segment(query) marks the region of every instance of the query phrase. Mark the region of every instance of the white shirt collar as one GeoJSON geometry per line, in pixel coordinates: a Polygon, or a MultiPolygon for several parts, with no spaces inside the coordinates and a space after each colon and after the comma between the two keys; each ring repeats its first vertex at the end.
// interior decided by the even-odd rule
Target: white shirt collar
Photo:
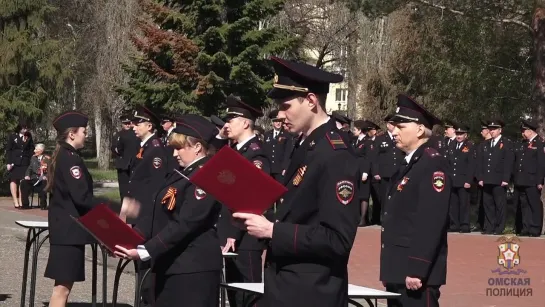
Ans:
{"type": "Polygon", "coordinates": [[[140,145],[141,147],[145,145],[144,144],[156,133],[151,133],[150,135],[143,140],[141,141],[140,145]]]}
{"type": "Polygon", "coordinates": [[[173,125],[172,127],[168,129],[167,134],[168,137],[172,132],[175,127],[173,125]]]}
{"type": "Polygon", "coordinates": [[[404,157],[406,162],[409,163],[412,157],[416,150],[416,149],[411,152],[405,155],[407,156],[404,157]]]}
{"type": "Polygon", "coordinates": [[[241,142],[238,142],[236,145],[237,150],[241,150],[239,149],[241,148],[249,141],[253,138],[257,136],[254,134],[253,133],[250,137],[241,142]]]}
{"type": "Polygon", "coordinates": [[[358,141],[361,141],[365,136],[365,134],[361,133],[358,137],[358,141]]]}
{"type": "Polygon", "coordinates": [[[495,138],[494,139],[493,143],[496,144],[497,144],[500,139],[502,135],[501,134],[495,138]]]}
{"type": "Polygon", "coordinates": [[[529,142],[532,142],[538,135],[537,134],[535,135],[530,139],[529,138],[529,142]]]}
{"type": "Polygon", "coordinates": [[[391,132],[389,131],[387,131],[388,134],[391,140],[392,139],[393,141],[393,136],[391,132]]]}
{"type": "Polygon", "coordinates": [[[184,166],[184,170],[186,169],[197,162],[198,161],[206,157],[207,156],[201,156],[203,157],[199,157],[194,160],[189,164],[185,167],[184,166]]]}

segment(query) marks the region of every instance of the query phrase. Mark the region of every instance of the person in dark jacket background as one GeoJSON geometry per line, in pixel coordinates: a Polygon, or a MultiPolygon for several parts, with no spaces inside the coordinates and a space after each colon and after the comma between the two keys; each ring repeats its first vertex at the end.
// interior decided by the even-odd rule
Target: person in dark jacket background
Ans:
{"type": "Polygon", "coordinates": [[[6,145],[6,165],[8,172],[8,178],[10,182],[10,191],[13,198],[15,208],[22,208],[18,195],[20,181],[24,179],[26,170],[30,164],[30,160],[33,154],[34,146],[32,137],[25,122],[21,120],[14,130],[14,133],[9,136],[6,145]]]}

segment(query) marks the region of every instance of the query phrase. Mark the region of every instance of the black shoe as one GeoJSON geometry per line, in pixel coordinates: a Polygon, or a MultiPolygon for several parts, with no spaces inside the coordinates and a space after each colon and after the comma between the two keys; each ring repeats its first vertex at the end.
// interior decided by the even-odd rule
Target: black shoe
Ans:
{"type": "Polygon", "coordinates": [[[482,231],[481,234],[487,235],[491,235],[494,233],[490,231],[482,231]]]}
{"type": "Polygon", "coordinates": [[[532,237],[539,237],[542,235],[540,234],[530,234],[527,236],[532,237]]]}
{"type": "Polygon", "coordinates": [[[470,230],[466,228],[462,228],[460,231],[460,233],[470,233],[471,231],[470,230]]]}

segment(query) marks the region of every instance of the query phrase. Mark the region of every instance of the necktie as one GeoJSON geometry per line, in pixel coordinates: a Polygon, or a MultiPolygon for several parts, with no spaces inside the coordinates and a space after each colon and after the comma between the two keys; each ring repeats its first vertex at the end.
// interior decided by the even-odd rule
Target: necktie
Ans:
{"type": "Polygon", "coordinates": [[[455,149],[459,150],[461,146],[461,143],[458,143],[457,146],[457,148],[455,149]]]}
{"type": "Polygon", "coordinates": [[[278,134],[275,130],[274,132],[273,137],[275,140],[278,134]]]}
{"type": "Polygon", "coordinates": [[[492,139],[491,144],[492,147],[496,146],[495,145],[495,141],[496,140],[492,139]]]}

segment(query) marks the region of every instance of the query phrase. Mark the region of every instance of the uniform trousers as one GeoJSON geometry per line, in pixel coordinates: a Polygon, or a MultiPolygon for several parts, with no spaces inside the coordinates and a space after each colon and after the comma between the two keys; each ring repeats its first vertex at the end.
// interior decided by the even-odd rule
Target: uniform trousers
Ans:
{"type": "Polygon", "coordinates": [[[381,210],[382,212],[381,199],[382,195],[380,193],[381,189],[381,185],[380,181],[376,181],[375,179],[371,179],[370,195],[372,200],[372,207],[371,224],[374,225],[380,225],[381,223],[381,210]]]}
{"type": "Polygon", "coordinates": [[[520,229],[519,233],[535,235],[540,235],[541,233],[543,218],[543,208],[541,200],[541,191],[535,186],[515,186],[514,197],[515,203],[516,201],[517,214],[520,218],[520,229]]]}
{"type": "Polygon", "coordinates": [[[423,285],[420,289],[416,290],[408,290],[405,284],[386,284],[386,291],[400,294],[400,297],[393,299],[387,299],[387,307],[439,307],[440,286],[429,286],[423,285]]]}
{"type": "Polygon", "coordinates": [[[117,169],[117,174],[119,187],[119,191],[121,200],[127,195],[130,174],[129,170],[125,170],[117,169]]]}
{"type": "Polygon", "coordinates": [[[200,272],[171,275],[166,275],[162,273],[156,273],[155,278],[155,307],[189,306],[194,307],[217,307],[219,300],[220,280],[221,270],[216,271],[200,272]]]}
{"type": "Polygon", "coordinates": [[[23,207],[29,207],[29,198],[33,190],[38,193],[39,204],[41,208],[47,208],[47,192],[43,190],[47,184],[47,180],[42,180],[36,184],[37,180],[22,180],[20,184],[21,192],[21,199],[23,207]]]}
{"type": "Polygon", "coordinates": [[[506,218],[506,203],[507,201],[506,188],[499,185],[484,184],[483,189],[483,204],[485,215],[484,228],[484,232],[489,234],[494,233],[499,234],[503,233],[505,228],[506,218]]]}
{"type": "MultiPolygon", "coordinates": [[[[228,283],[241,282],[262,282],[262,250],[237,250],[238,256],[233,259],[229,258],[225,259],[225,278],[228,283]]],[[[254,294],[251,294],[240,291],[227,291],[228,295],[230,307],[242,307],[257,306],[255,303],[259,297],[254,294]]]]}
{"type": "Polygon", "coordinates": [[[450,220],[450,229],[458,231],[459,230],[469,230],[470,225],[469,218],[470,214],[469,209],[470,198],[469,189],[462,187],[452,187],[451,191],[450,206],[449,210],[450,220]]]}

